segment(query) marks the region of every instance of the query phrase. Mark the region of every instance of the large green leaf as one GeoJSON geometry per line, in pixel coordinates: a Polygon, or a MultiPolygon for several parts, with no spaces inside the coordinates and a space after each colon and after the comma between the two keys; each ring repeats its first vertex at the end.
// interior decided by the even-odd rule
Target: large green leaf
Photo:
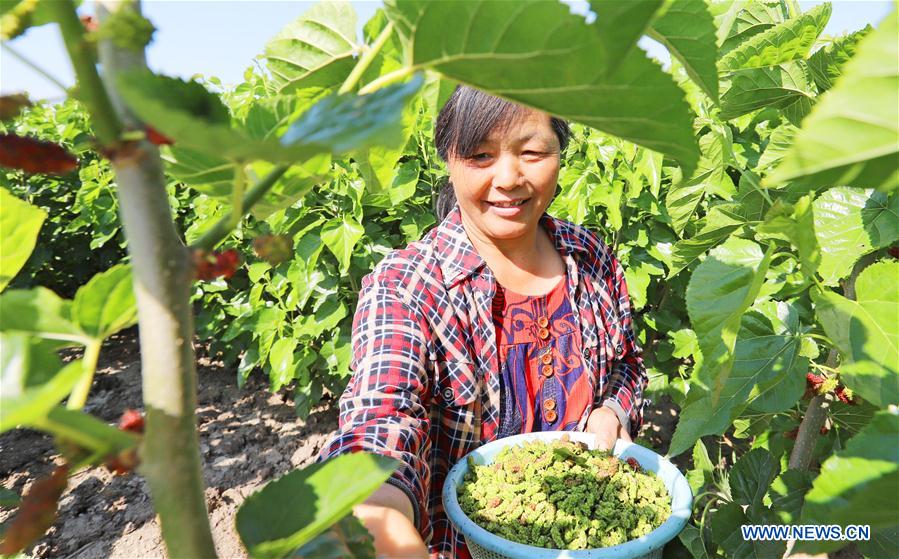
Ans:
{"type": "MultiPolygon", "coordinates": [[[[689,76],[714,102],[718,102],[718,75],[716,65],[717,54],[716,31],[714,21],[706,3],[689,0],[673,0],[663,14],[652,23],[647,34],[665,46],[672,55],[680,61],[689,76]]],[[[616,4],[625,4],[623,1],[616,4]]]]}
{"type": "Polygon", "coordinates": [[[698,378],[707,381],[707,386],[720,390],[726,380],[727,372],[733,358],[733,349],[743,313],[751,306],[760,288],[771,257],[772,249],[764,253],[757,244],[743,239],[731,238],[722,245],[711,251],[707,258],[698,266],[692,275],[686,291],[687,308],[693,328],[697,335],[705,363],[698,378]]]}
{"type": "Polygon", "coordinates": [[[767,302],[745,314],[734,349],[733,365],[716,402],[713,397],[713,392],[705,390],[701,385],[692,385],[672,442],[671,453],[676,454],[685,449],[701,436],[723,433],[748,408],[766,413],[776,413],[791,408],[804,392],[808,359],[800,355],[803,330],[800,326],[797,309],[786,303],[767,302]]]}
{"type": "Polygon", "coordinates": [[[842,75],[843,67],[855,54],[860,40],[874,29],[870,24],[862,29],[836,38],[831,44],[817,50],[808,60],[808,64],[819,92],[823,92],[831,88],[838,77],[842,75]]]}
{"type": "MultiPolygon", "coordinates": [[[[814,480],[812,489],[807,493],[802,514],[802,523],[838,524],[844,526],[851,524],[866,524],[874,528],[889,528],[899,525],[899,517],[896,512],[896,497],[899,493],[899,446],[895,443],[899,435],[899,410],[883,410],[875,416],[867,427],[848,441],[845,449],[837,452],[822,464],[820,475],[814,480]]],[[[801,549],[811,551],[828,551],[842,546],[842,542],[803,542],[801,549]]]]}
{"type": "Polygon", "coordinates": [[[76,293],[72,306],[72,318],[84,333],[98,340],[103,340],[118,331],[136,323],[137,319],[137,308],[132,284],[131,265],[117,265],[102,273],[95,276],[76,293]]]}
{"type": "Polygon", "coordinates": [[[772,67],[738,70],[727,74],[722,86],[720,118],[727,120],[732,119],[765,107],[771,107],[784,110],[793,109],[800,117],[805,115],[815,95],[811,74],[805,61],[797,60],[772,67]]]}
{"type": "Polygon", "coordinates": [[[363,501],[389,477],[397,466],[397,461],[384,456],[360,452],[341,455],[287,474],[247,498],[239,508],[236,519],[236,527],[242,541],[254,558],[277,558],[286,557],[337,522],[351,511],[353,506],[363,501]]]}
{"type": "Polygon", "coordinates": [[[738,404],[744,405],[752,385],[753,369],[757,375],[771,370],[761,366],[756,369],[750,364],[746,369],[735,367],[735,348],[743,314],[752,305],[761,286],[771,258],[772,250],[763,253],[757,244],[743,239],[732,238],[712,251],[694,271],[686,292],[687,309],[703,355],[703,363],[693,374],[687,404],[683,410],[669,450],[670,455],[676,455],[688,449],[702,435],[724,431],[729,426],[732,413],[738,404]]]}
{"type": "Polygon", "coordinates": [[[899,275],[899,263],[892,261],[873,264],[860,273],[856,283],[856,301],[851,300],[831,291],[814,292],[813,296],[816,303],[816,314],[824,329],[848,363],[841,370],[843,382],[864,398],[879,406],[899,403],[899,284],[896,280],[899,275]]]}
{"type": "Polygon", "coordinates": [[[899,56],[899,46],[896,41],[899,25],[895,10],[884,19],[879,28],[861,40],[856,56],[845,64],[843,74],[834,87],[825,93],[804,122],[791,151],[772,175],[767,178],[769,185],[795,180],[815,188],[825,185],[845,185],[876,188],[887,191],[899,188],[899,67],[895,62],[899,56]]]}
{"type": "Polygon", "coordinates": [[[39,337],[73,343],[87,343],[91,339],[80,330],[72,318],[71,301],[62,299],[50,290],[42,287],[38,287],[30,290],[11,290],[0,295],[0,332],[23,332],[39,337]]]}
{"type": "Polygon", "coordinates": [[[280,92],[289,92],[308,87],[338,87],[351,72],[356,62],[353,56],[357,49],[356,40],[357,15],[351,4],[342,0],[315,3],[310,9],[280,31],[265,47],[267,66],[272,75],[272,83],[280,92]]]}
{"type": "Polygon", "coordinates": [[[805,389],[805,374],[808,369],[808,359],[801,354],[803,339],[807,329],[801,326],[798,309],[788,303],[768,301],[759,305],[744,318],[735,351],[734,376],[750,379],[753,386],[746,405],[753,410],[768,413],[777,413],[789,409],[799,400],[805,389]]]}
{"type": "Polygon", "coordinates": [[[605,48],[599,31],[561,3],[530,0],[513,4],[483,0],[463,2],[433,2],[421,0],[392,0],[386,3],[387,13],[407,40],[413,68],[431,68],[449,77],[497,95],[598,129],[671,156],[681,164],[685,176],[691,176],[699,155],[692,129],[692,118],[683,94],[672,79],[640,49],[630,49],[613,73],[607,73],[611,61],[603,59],[605,48]]]}
{"type": "Polygon", "coordinates": [[[769,488],[774,480],[780,473],[780,466],[777,461],[767,449],[757,448],[745,454],[737,461],[729,472],[728,481],[733,502],[750,507],[748,511],[750,516],[755,516],[764,506],[763,502],[769,488]]]}
{"type": "Polygon", "coordinates": [[[823,193],[813,202],[814,230],[821,254],[819,273],[827,285],[836,285],[839,280],[849,275],[855,262],[862,256],[879,248],[887,246],[899,238],[899,196],[889,196],[871,189],[858,189],[838,186],[823,193]]]}
{"type": "Polygon", "coordinates": [[[304,161],[321,153],[342,153],[379,144],[395,145],[400,142],[399,117],[407,99],[419,89],[423,78],[418,74],[406,83],[388,86],[369,95],[359,96],[354,94],[332,95],[321,99],[290,124],[280,139],[274,137],[254,138],[251,131],[233,128],[226,108],[219,99],[197,83],[168,78],[142,71],[124,74],[119,81],[119,88],[126,101],[140,118],[176,142],[179,146],[214,155],[233,161],[262,160],[287,164],[304,161]]]}
{"type": "Polygon", "coordinates": [[[0,206],[2,210],[0,214],[0,291],[4,290],[9,283],[22,268],[32,253],[42,224],[47,215],[44,211],[21,200],[11,194],[4,188],[0,188],[0,206]]]}
{"type": "Polygon", "coordinates": [[[407,82],[384,87],[368,95],[360,96],[354,94],[334,95],[325,98],[314,105],[292,124],[281,139],[281,143],[292,151],[300,149],[311,154],[330,152],[334,154],[340,154],[377,145],[395,146],[402,143],[401,114],[409,98],[419,91],[424,79],[421,74],[417,74],[407,82]]]}
{"type": "Polygon", "coordinates": [[[832,10],[831,4],[825,2],[794,18],[769,28],[745,41],[722,57],[717,66],[723,71],[772,66],[800,58],[805,58],[829,20],[832,10]]]}
{"type": "Polygon", "coordinates": [[[335,219],[330,221],[322,228],[321,237],[327,247],[337,258],[340,265],[341,272],[345,272],[349,266],[350,259],[357,242],[364,234],[364,227],[348,216],[345,216],[341,219],[335,219]]]}
{"type": "Polygon", "coordinates": [[[654,15],[663,4],[663,0],[633,0],[626,2],[610,2],[603,0],[590,0],[589,4],[596,17],[592,25],[598,36],[603,49],[601,59],[606,61],[606,72],[611,72],[623,61],[628,53],[636,47],[636,43],[644,33],[654,15]]]}

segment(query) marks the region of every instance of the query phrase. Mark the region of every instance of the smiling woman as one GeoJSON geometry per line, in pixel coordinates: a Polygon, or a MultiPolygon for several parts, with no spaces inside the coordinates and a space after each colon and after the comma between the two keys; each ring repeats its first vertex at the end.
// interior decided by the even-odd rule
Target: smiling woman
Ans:
{"type": "Polygon", "coordinates": [[[394,556],[427,546],[432,557],[470,557],[464,540],[447,519],[440,496],[449,467],[480,445],[512,435],[540,431],[587,431],[595,434],[599,448],[611,448],[617,438],[629,441],[642,424],[643,391],[648,381],[631,325],[631,312],[622,270],[610,249],[591,231],[545,213],[556,191],[561,155],[571,135],[566,121],[465,86],[458,86],[442,109],[435,123],[435,146],[451,172],[438,200],[440,224],[418,241],[388,254],[363,281],[354,321],[352,377],[340,400],[340,429],[319,459],[349,452],[368,451],[396,458],[403,464],[378,492],[354,511],[374,535],[378,552],[394,556]],[[394,514],[403,512],[412,524],[394,514]],[[393,513],[391,529],[384,524],[393,513]]]}

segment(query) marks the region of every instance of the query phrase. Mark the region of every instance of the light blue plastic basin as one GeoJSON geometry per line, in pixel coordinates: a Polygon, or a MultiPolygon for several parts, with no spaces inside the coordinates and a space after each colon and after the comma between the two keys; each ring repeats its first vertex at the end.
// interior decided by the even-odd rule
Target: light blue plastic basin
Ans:
{"type": "Polygon", "coordinates": [[[672,499],[672,514],[661,526],[641,538],[610,547],[581,550],[555,550],[525,545],[499,537],[483,529],[465,515],[458,502],[457,490],[468,470],[468,456],[473,456],[476,464],[490,464],[503,448],[535,440],[550,441],[568,434],[571,440],[585,443],[590,448],[594,448],[595,436],[589,433],[566,431],[555,431],[522,434],[496,440],[473,451],[451,468],[443,489],[442,498],[445,510],[451,522],[463,535],[474,559],[629,559],[661,557],[662,547],[679,534],[690,517],[693,497],[690,486],[679,470],[669,461],[651,450],[636,444],[618,440],[613,450],[614,454],[622,459],[635,458],[643,468],[655,472],[664,483],[672,499]]]}

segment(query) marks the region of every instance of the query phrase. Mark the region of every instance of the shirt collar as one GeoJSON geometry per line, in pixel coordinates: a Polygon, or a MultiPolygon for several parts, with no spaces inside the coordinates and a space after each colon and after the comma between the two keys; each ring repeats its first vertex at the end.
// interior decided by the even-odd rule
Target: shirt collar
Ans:
{"type": "MultiPolygon", "coordinates": [[[[485,262],[472,244],[461,222],[461,212],[457,204],[437,227],[435,237],[435,252],[438,257],[445,285],[449,287],[468,278],[485,266],[485,262]]],[[[564,220],[555,218],[544,212],[540,219],[540,224],[544,226],[562,256],[580,252],[587,253],[589,250],[583,235],[579,234],[574,225],[564,220]]]]}

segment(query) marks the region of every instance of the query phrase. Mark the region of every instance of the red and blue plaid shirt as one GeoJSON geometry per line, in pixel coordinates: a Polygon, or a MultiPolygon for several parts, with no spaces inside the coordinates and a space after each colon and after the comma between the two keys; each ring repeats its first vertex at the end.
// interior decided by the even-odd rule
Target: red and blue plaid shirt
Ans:
{"type": "MultiPolygon", "coordinates": [[[[387,482],[407,493],[415,511],[415,523],[433,558],[470,558],[461,534],[456,532],[445,515],[440,494],[449,468],[475,448],[497,438],[501,400],[496,333],[491,311],[497,281],[464,232],[457,205],[441,224],[405,248],[392,251],[363,280],[353,324],[351,378],[339,401],[339,430],[323,449],[318,460],[348,452],[367,451],[397,458],[402,464],[387,482]]],[[[583,430],[590,410],[602,404],[617,411],[633,438],[642,424],[643,392],[648,380],[632,328],[631,308],[622,270],[611,251],[592,231],[544,213],[540,220],[566,263],[568,294],[580,332],[585,373],[596,397],[581,417],[576,429],[583,430]]]]}

